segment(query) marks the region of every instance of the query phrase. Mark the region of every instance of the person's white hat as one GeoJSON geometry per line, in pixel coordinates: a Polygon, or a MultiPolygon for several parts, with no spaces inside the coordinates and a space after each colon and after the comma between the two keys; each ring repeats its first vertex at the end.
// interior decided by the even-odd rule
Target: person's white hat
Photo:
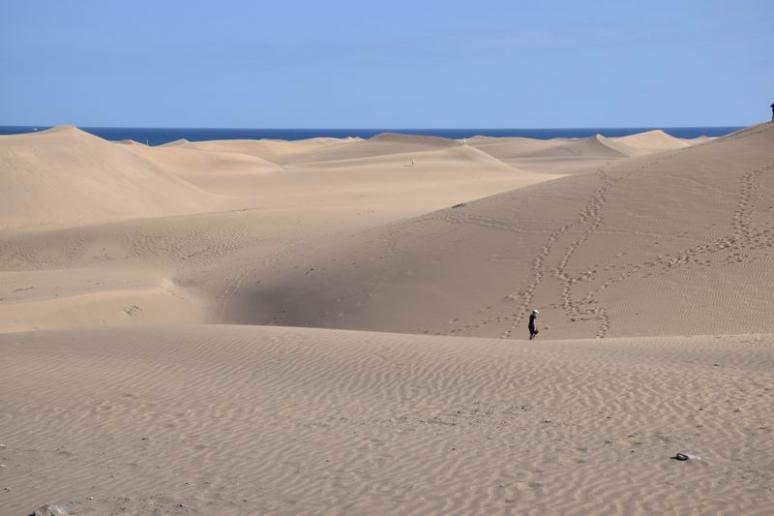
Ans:
{"type": "Polygon", "coordinates": [[[532,313],[533,312],[535,314],[539,314],[539,311],[537,309],[533,309],[532,313]]]}

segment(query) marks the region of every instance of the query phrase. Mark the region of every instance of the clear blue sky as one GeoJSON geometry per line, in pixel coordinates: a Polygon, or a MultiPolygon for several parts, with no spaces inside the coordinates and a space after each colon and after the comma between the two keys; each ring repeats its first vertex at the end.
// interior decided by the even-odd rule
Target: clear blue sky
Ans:
{"type": "Polygon", "coordinates": [[[48,125],[68,123],[84,126],[280,127],[568,127],[746,125],[769,119],[774,95],[774,0],[597,0],[526,1],[510,0],[270,1],[0,0],[0,125],[48,125]]]}

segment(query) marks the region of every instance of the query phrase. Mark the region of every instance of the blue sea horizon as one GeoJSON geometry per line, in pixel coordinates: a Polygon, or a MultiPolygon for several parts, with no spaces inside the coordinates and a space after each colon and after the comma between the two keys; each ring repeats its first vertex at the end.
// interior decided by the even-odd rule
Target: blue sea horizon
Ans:
{"type": "MultiPolygon", "coordinates": [[[[369,138],[384,133],[433,136],[455,139],[469,138],[475,136],[504,137],[522,137],[544,139],[563,137],[567,138],[592,136],[598,134],[609,137],[618,137],[658,129],[678,138],[694,138],[702,136],[721,136],[743,128],[738,126],[706,126],[704,127],[618,127],[596,128],[459,128],[449,129],[417,128],[351,128],[347,129],[305,128],[292,129],[286,128],[154,128],[132,127],[79,127],[83,130],[107,140],[116,141],[129,139],[152,145],[158,145],[181,139],[192,141],[240,139],[261,139],[300,140],[318,137],[330,137],[341,138],[352,137],[369,138]]],[[[22,134],[45,130],[51,126],[0,126],[0,135],[22,134]]]]}

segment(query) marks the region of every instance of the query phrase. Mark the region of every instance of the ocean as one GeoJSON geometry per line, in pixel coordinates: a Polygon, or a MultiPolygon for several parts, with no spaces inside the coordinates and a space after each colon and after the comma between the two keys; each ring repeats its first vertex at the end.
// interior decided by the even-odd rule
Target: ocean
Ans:
{"type": "MultiPolygon", "coordinates": [[[[560,137],[584,137],[600,134],[611,137],[622,136],[655,129],[651,127],[609,128],[565,128],[543,129],[516,128],[512,129],[462,128],[456,129],[397,129],[393,128],[347,129],[282,129],[260,128],[253,129],[219,128],[162,128],[116,127],[82,127],[83,130],[105,139],[115,141],[129,139],[152,145],[158,145],[181,139],[196,141],[228,139],[269,139],[298,140],[316,137],[334,137],[338,138],[353,137],[369,138],[383,132],[437,136],[455,139],[467,138],[477,135],[496,137],[523,137],[545,139],[560,137]]],[[[737,130],[742,127],[664,127],[658,128],[673,136],[683,138],[694,138],[700,136],[721,136],[737,130]]],[[[17,126],[0,126],[0,135],[27,133],[46,129],[49,127],[17,126]]]]}

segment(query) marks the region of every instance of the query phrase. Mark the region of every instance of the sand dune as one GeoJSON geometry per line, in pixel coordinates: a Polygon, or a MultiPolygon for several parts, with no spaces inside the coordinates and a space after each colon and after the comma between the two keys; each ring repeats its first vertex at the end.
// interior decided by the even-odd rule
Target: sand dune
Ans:
{"type": "Polygon", "coordinates": [[[107,142],[69,126],[0,140],[0,514],[25,514],[45,503],[64,504],[76,514],[708,514],[767,514],[774,503],[771,470],[774,344],[770,286],[774,281],[774,126],[762,125],[715,140],[679,140],[657,131],[624,137],[540,140],[476,137],[463,140],[387,134],[365,140],[321,138],[292,142],[262,141],[173,142],[165,146],[107,142]],[[539,340],[525,341],[524,316],[533,306],[541,309],[539,340]],[[682,463],[668,458],[679,451],[700,457],[682,463]]]}
{"type": "Polygon", "coordinates": [[[712,138],[703,138],[695,141],[680,139],[672,136],[660,130],[654,130],[617,138],[612,138],[620,149],[622,145],[627,155],[631,156],[640,155],[679,149],[687,147],[695,143],[710,141],[712,138]]]}
{"type": "Polygon", "coordinates": [[[774,320],[769,315],[774,266],[771,250],[774,245],[770,200],[774,193],[774,130],[771,126],[679,151],[615,162],[593,173],[557,179],[372,230],[285,261],[262,284],[243,289],[233,304],[233,322],[487,336],[510,336],[521,328],[528,307],[541,308],[547,335],[553,338],[652,335],[774,331],[774,320]]]}
{"type": "Polygon", "coordinates": [[[350,153],[339,152],[336,159],[331,159],[331,155],[326,156],[327,159],[306,161],[295,166],[299,167],[360,167],[372,164],[390,165],[396,168],[416,167],[413,173],[421,173],[435,166],[453,167],[458,169],[472,162],[485,167],[513,172],[513,168],[502,161],[477,148],[470,146],[455,145],[433,149],[421,149],[410,151],[402,147],[390,147],[390,152],[361,155],[362,150],[350,153]],[[428,163],[432,167],[427,167],[428,163]]]}
{"type": "MultiPolygon", "coordinates": [[[[51,328],[74,328],[95,325],[101,326],[125,324],[163,324],[171,320],[194,323],[205,320],[207,303],[191,294],[189,290],[181,288],[168,279],[162,279],[156,284],[120,288],[115,283],[122,282],[124,274],[120,273],[110,282],[100,284],[98,290],[88,293],[89,282],[82,279],[86,276],[91,279],[100,274],[98,270],[76,271],[82,280],[75,286],[77,291],[71,295],[61,294],[38,300],[28,300],[16,303],[11,302],[0,304],[0,317],[4,321],[3,328],[5,332],[40,330],[51,328]]],[[[25,274],[25,285],[37,279],[35,275],[25,274]]],[[[4,280],[8,279],[6,274],[1,274],[4,280]]]]}
{"type": "Polygon", "coordinates": [[[635,156],[639,156],[679,149],[711,140],[706,138],[688,140],[673,137],[659,130],[655,130],[623,137],[606,137],[599,135],[586,138],[558,138],[543,140],[524,138],[498,138],[478,137],[467,139],[468,143],[497,158],[516,167],[543,172],[558,170],[566,173],[571,171],[605,165],[614,160],[635,156]]]}
{"type": "Polygon", "coordinates": [[[283,164],[289,163],[302,156],[314,153],[324,149],[345,147],[362,139],[358,138],[347,138],[343,139],[333,138],[312,138],[298,141],[272,140],[228,140],[193,142],[188,142],[184,147],[208,151],[231,152],[255,156],[274,163],[283,164]]]}
{"type": "Polygon", "coordinates": [[[242,175],[262,174],[270,172],[277,172],[281,170],[280,166],[257,156],[237,152],[207,150],[203,151],[195,147],[190,148],[186,145],[180,145],[169,148],[161,147],[133,146],[132,151],[183,176],[242,175]]]}
{"type": "MultiPolygon", "coordinates": [[[[674,322],[655,329],[641,313],[662,287],[650,282],[625,304],[614,302],[624,312],[602,325],[610,313],[603,304],[620,275],[631,283],[647,272],[649,259],[669,260],[669,248],[699,240],[702,235],[665,235],[662,249],[651,247],[658,216],[631,230],[616,223],[627,216],[612,213],[594,238],[609,234],[599,245],[608,270],[590,274],[594,267],[581,261],[572,288],[583,302],[565,298],[566,281],[554,269],[559,249],[588,228],[588,207],[609,180],[608,175],[568,178],[488,200],[469,202],[474,198],[543,183],[558,176],[509,166],[490,149],[445,139],[383,134],[369,140],[320,139],[300,142],[217,142],[161,147],[115,145],[68,127],[47,133],[5,138],[5,146],[39,147],[38,180],[49,185],[50,196],[59,191],[42,170],[58,163],[66,165],[80,196],[75,204],[64,194],[53,200],[30,194],[27,210],[46,202],[60,210],[58,221],[86,220],[70,228],[11,232],[0,238],[0,261],[5,271],[79,271],[77,284],[66,295],[52,286],[58,282],[33,278],[17,288],[8,279],[0,296],[6,322],[0,331],[163,320],[165,310],[156,301],[162,294],[181,322],[225,321],[510,337],[531,301],[546,309],[547,333],[558,336],[592,336],[600,332],[621,335],[681,333],[677,323],[693,308],[662,303],[659,317],[674,322]],[[254,143],[279,149],[298,145],[309,158],[311,149],[328,148],[339,160],[279,165],[249,153],[254,143]],[[122,172],[139,163],[144,167],[131,173],[153,175],[153,181],[136,185],[141,192],[118,187],[115,170],[122,172]],[[143,203],[161,195],[175,199],[158,210],[182,210],[187,202],[189,214],[153,218],[143,203]],[[98,199],[80,183],[86,174],[99,175],[109,193],[98,199]],[[142,281],[92,284],[106,266],[116,278],[132,277],[142,270],[142,281]],[[113,203],[114,196],[129,204],[124,217],[138,220],[109,222],[120,203],[113,203]],[[109,313],[86,309],[102,295],[114,300],[109,313]],[[39,299],[15,301],[14,289],[34,287],[39,299]],[[149,189],[161,178],[196,195],[191,197],[165,185],[149,189]],[[78,316],[60,317],[60,310],[71,305],[84,307],[78,316]],[[167,280],[181,290],[169,297],[157,287],[167,280]],[[143,317],[126,318],[125,307],[141,306],[143,317]],[[458,207],[430,215],[421,214],[452,204],[458,207]],[[363,156],[363,145],[371,145],[372,156],[363,156]],[[539,291],[534,282],[537,273],[543,282],[539,291]],[[420,219],[389,223],[419,214],[420,219]],[[352,231],[365,229],[362,235],[349,236],[352,231]],[[611,248],[622,257],[606,256],[611,248]],[[213,206],[230,211],[207,212],[213,206]]],[[[661,186],[677,181],[689,191],[674,191],[675,202],[691,198],[695,182],[713,185],[713,178],[693,178],[679,169],[666,171],[666,176],[635,170],[660,165],[622,158],[604,174],[639,175],[651,185],[624,192],[626,209],[657,210],[661,186]]],[[[734,331],[769,331],[765,292],[732,272],[723,272],[728,281],[748,285],[737,295],[750,297],[736,309],[718,316],[713,331],[721,331],[730,320],[734,331]]],[[[602,139],[531,143],[522,139],[470,139],[490,142],[490,146],[548,148],[555,145],[600,146],[602,139]]],[[[695,148],[699,155],[686,155],[694,172],[703,170],[703,159],[713,160],[712,144],[695,148]]],[[[684,209],[697,221],[718,203],[705,204],[700,196],[684,209]]],[[[654,133],[629,141],[628,146],[644,145],[663,136],[654,133]]],[[[706,294],[701,277],[691,289],[698,298],[706,294]]],[[[39,212],[26,218],[14,214],[24,221],[46,222],[39,212]]],[[[684,155],[664,156],[665,164],[684,155]]],[[[29,156],[13,156],[21,164],[29,156]]],[[[684,329],[702,326],[702,319],[684,329]]]]}
{"type": "Polygon", "coordinates": [[[625,157],[627,154],[618,148],[615,141],[600,135],[596,135],[588,138],[572,139],[547,148],[548,149],[541,149],[526,155],[525,157],[545,157],[558,158],[571,156],[578,158],[618,158],[625,157]]]}
{"type": "Polygon", "coordinates": [[[176,173],[135,153],[135,146],[113,144],[72,127],[62,127],[38,133],[0,137],[0,228],[87,223],[97,220],[167,215],[177,213],[201,211],[212,206],[215,201],[204,192],[178,177],[176,173]]]}
{"type": "Polygon", "coordinates": [[[438,137],[384,133],[365,140],[354,141],[344,146],[332,146],[299,156],[294,157],[293,163],[349,160],[349,159],[429,151],[461,146],[461,142],[454,140],[438,137]]]}
{"type": "MultiPolygon", "coordinates": [[[[601,135],[596,135],[585,138],[559,138],[543,140],[539,140],[524,138],[508,138],[474,139],[470,140],[472,145],[500,159],[509,160],[517,158],[579,158],[614,159],[629,156],[628,150],[617,138],[608,138],[601,135]]],[[[639,150],[638,146],[648,145],[648,138],[641,142],[632,140],[631,146],[632,152],[639,152],[646,154],[654,152],[647,149],[639,150]]]]}
{"type": "Polygon", "coordinates": [[[19,515],[43,503],[61,503],[79,514],[288,514],[311,513],[429,514],[766,514],[774,503],[770,459],[772,452],[774,338],[768,335],[555,341],[539,343],[281,328],[213,326],[152,327],[0,335],[0,386],[4,512],[19,515]],[[669,459],[679,450],[702,458],[683,462],[669,459]]]}
{"type": "Polygon", "coordinates": [[[467,143],[486,152],[494,157],[505,161],[516,158],[528,157],[536,153],[568,143],[569,139],[565,138],[560,138],[543,140],[537,139],[515,137],[511,138],[501,138],[476,137],[465,140],[467,143]]]}
{"type": "Polygon", "coordinates": [[[161,147],[167,147],[186,146],[190,144],[191,142],[185,138],[181,138],[176,140],[162,144],[161,147]]]}
{"type": "Polygon", "coordinates": [[[0,331],[71,327],[93,324],[142,324],[153,321],[206,322],[222,320],[223,306],[242,277],[261,275],[266,265],[278,262],[290,249],[358,229],[384,223],[481,196],[545,180],[546,176],[516,170],[474,150],[455,147],[446,151],[427,151],[415,167],[408,167],[406,159],[389,157],[361,159],[358,166],[295,168],[291,171],[269,170],[258,158],[235,152],[191,150],[185,147],[162,148],[139,146],[138,156],[209,192],[218,194],[219,206],[233,208],[226,211],[139,218],[125,221],[102,222],[103,217],[93,217],[91,223],[69,227],[7,232],[0,240],[0,331]],[[35,293],[35,299],[19,298],[17,291],[35,293]],[[172,290],[158,287],[166,281],[175,286],[172,290]],[[66,286],[57,277],[67,278],[66,286]]]}

